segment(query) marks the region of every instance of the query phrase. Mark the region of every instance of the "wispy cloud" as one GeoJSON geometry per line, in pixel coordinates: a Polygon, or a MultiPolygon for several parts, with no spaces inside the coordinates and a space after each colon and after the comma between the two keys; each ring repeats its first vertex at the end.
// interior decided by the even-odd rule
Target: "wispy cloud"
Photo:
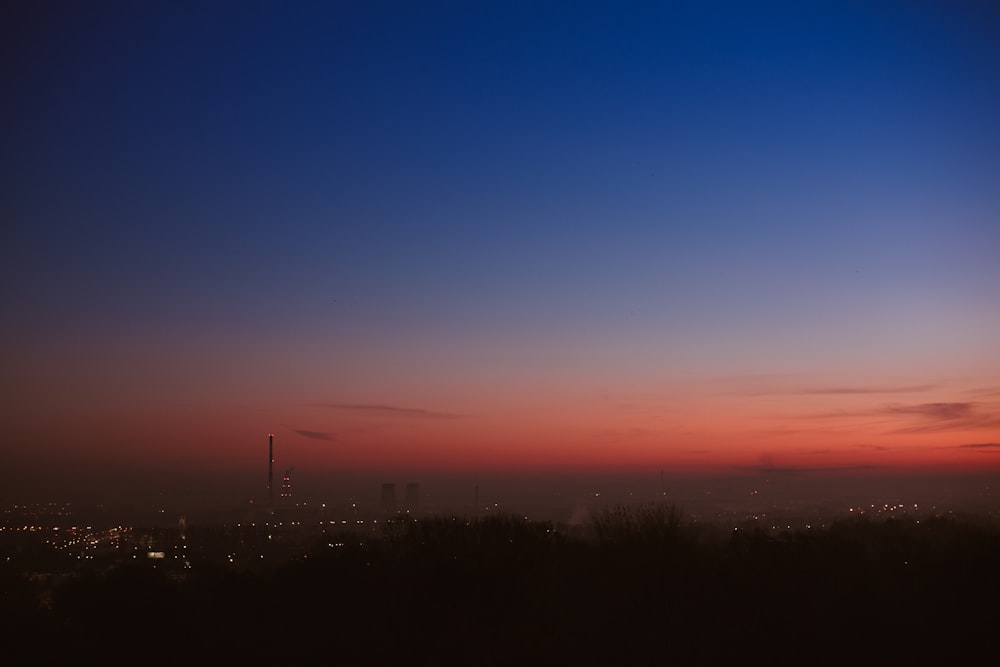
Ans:
{"type": "Polygon", "coordinates": [[[740,469],[768,475],[796,475],[808,473],[841,472],[851,472],[877,469],[881,466],[863,464],[858,465],[806,466],[779,466],[775,465],[741,466],[737,467],[740,469]]]}
{"type": "Polygon", "coordinates": [[[891,405],[884,410],[891,414],[907,414],[918,415],[939,420],[949,420],[965,418],[972,414],[974,407],[974,403],[964,402],[944,402],[940,403],[927,403],[915,405],[891,405]]]}
{"type": "Polygon", "coordinates": [[[1000,454],[1000,443],[976,443],[974,444],[965,444],[957,446],[960,448],[971,449],[988,450],[995,451],[1000,454]]]}
{"type": "MultiPolygon", "coordinates": [[[[778,415],[782,420],[800,424],[819,423],[824,432],[840,431],[846,433],[860,429],[870,430],[877,429],[887,434],[913,434],[996,429],[1000,428],[1000,412],[994,404],[961,401],[963,402],[935,402],[911,404],[891,404],[866,409],[778,415]],[[831,424],[846,425],[834,428],[831,424]]],[[[775,436],[781,435],[781,429],[774,429],[771,434],[775,436]]],[[[794,427],[787,433],[795,433],[794,427]]]]}
{"type": "Polygon", "coordinates": [[[784,376],[738,376],[727,383],[728,389],[725,393],[748,396],[791,395],[867,395],[890,394],[913,394],[931,391],[941,385],[929,383],[908,385],[813,385],[802,382],[795,382],[784,376]]]}
{"type": "Polygon", "coordinates": [[[962,393],[969,395],[983,397],[1000,397],[1000,387],[979,387],[981,388],[969,389],[962,393]]]}
{"type": "Polygon", "coordinates": [[[933,384],[923,384],[919,385],[895,386],[842,386],[801,388],[797,393],[808,395],[849,395],[882,394],[919,393],[929,391],[938,386],[933,384]]]}
{"type": "Polygon", "coordinates": [[[891,415],[913,416],[921,419],[920,423],[894,430],[893,433],[916,433],[952,431],[1000,427],[1000,415],[982,411],[980,404],[968,402],[948,402],[946,403],[928,403],[913,405],[892,405],[885,408],[882,413],[891,415]]]}
{"type": "Polygon", "coordinates": [[[788,436],[796,436],[808,433],[813,433],[815,429],[794,429],[783,427],[779,428],[759,429],[752,431],[752,435],[759,437],[765,437],[770,438],[788,436]]]}
{"type": "Polygon", "coordinates": [[[322,402],[313,404],[313,407],[333,409],[375,416],[398,418],[425,419],[459,419],[467,416],[462,414],[427,410],[423,409],[382,404],[355,404],[322,402]]]}
{"type": "MultiPolygon", "coordinates": [[[[821,464],[813,465],[779,465],[770,454],[763,454],[756,465],[737,466],[738,469],[768,475],[777,475],[788,476],[809,473],[842,472],[860,471],[873,469],[881,467],[869,464],[851,464],[841,465],[833,464],[825,465],[821,464]]],[[[834,450],[825,449],[802,452],[806,454],[822,456],[834,453],[834,450]]]]}
{"type": "Polygon", "coordinates": [[[336,438],[331,434],[326,432],[314,431],[302,429],[294,429],[294,432],[304,437],[317,440],[332,441],[336,438]]]}

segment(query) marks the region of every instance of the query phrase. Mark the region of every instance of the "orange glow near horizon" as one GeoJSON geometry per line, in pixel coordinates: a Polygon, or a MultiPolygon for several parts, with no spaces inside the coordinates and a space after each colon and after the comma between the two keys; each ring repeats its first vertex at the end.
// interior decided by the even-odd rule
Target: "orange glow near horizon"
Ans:
{"type": "Polygon", "coordinates": [[[256,467],[267,439],[252,432],[274,435],[275,460],[315,469],[520,470],[663,468],[682,470],[747,470],[782,468],[844,470],[948,467],[970,469],[1000,468],[996,392],[907,388],[902,392],[835,388],[826,390],[777,388],[734,392],[688,389],[687,393],[577,396],[501,396],[480,408],[470,401],[420,403],[418,398],[390,403],[314,402],[248,413],[239,407],[211,406],[137,411],[110,420],[86,411],[18,438],[72,443],[62,447],[62,456],[80,461],[132,461],[136,466],[157,461],[182,465],[256,467]],[[269,432],[262,422],[281,423],[282,429],[269,432]],[[956,394],[973,400],[953,400],[956,394]]]}

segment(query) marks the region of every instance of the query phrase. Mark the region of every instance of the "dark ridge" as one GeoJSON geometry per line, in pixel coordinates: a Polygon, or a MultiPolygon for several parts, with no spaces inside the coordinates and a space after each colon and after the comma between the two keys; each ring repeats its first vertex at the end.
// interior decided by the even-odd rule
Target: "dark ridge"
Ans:
{"type": "Polygon", "coordinates": [[[2,623],[15,640],[6,651],[11,664],[70,664],[102,655],[102,664],[172,664],[179,660],[218,660],[226,664],[441,665],[582,664],[840,664],[963,663],[987,649],[995,635],[995,603],[1000,597],[1000,530],[994,522],[952,517],[839,520],[822,529],[780,532],[699,525],[668,504],[612,508],[572,527],[503,514],[480,518],[437,516],[416,520],[403,516],[383,523],[378,533],[329,529],[303,544],[266,527],[194,527],[181,538],[167,530],[160,540],[184,540],[189,566],[172,559],[127,558],[79,568],[67,576],[46,578],[7,565],[3,575],[2,623]]]}

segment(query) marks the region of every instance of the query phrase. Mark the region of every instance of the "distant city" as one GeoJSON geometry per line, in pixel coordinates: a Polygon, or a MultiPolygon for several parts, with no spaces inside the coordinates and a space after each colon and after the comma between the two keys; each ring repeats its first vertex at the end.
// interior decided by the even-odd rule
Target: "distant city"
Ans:
{"type": "Polygon", "coordinates": [[[1,555],[9,566],[31,572],[34,577],[62,576],[81,566],[112,566],[126,560],[149,562],[151,567],[170,569],[177,577],[201,565],[252,568],[306,556],[322,540],[329,539],[330,548],[336,548],[343,533],[379,538],[392,523],[444,517],[466,520],[509,515],[528,521],[550,523],[554,531],[581,531],[595,515],[622,507],[656,504],[677,508],[685,520],[721,534],[742,530],[772,533],[826,528],[834,521],[857,517],[879,520],[956,516],[991,522],[1000,522],[1000,507],[989,479],[968,480],[950,488],[938,480],[933,487],[916,479],[849,480],[826,478],[808,480],[809,496],[789,480],[747,477],[674,480],[681,488],[668,488],[661,477],[659,490],[619,481],[583,493],[536,486],[520,493],[513,488],[502,491],[471,486],[464,501],[454,489],[428,489],[420,482],[383,482],[366,497],[333,497],[329,502],[297,499],[291,470],[280,479],[280,492],[271,503],[252,500],[227,510],[188,512],[165,499],[162,505],[138,506],[84,505],[60,501],[4,505],[0,522],[1,555]],[[879,481],[886,486],[884,493],[876,493],[879,481]]]}
{"type": "Polygon", "coordinates": [[[529,492],[516,479],[445,489],[424,481],[380,482],[357,496],[332,495],[327,503],[298,498],[292,470],[283,473],[271,500],[242,502],[228,510],[188,512],[165,497],[160,505],[114,506],[57,502],[5,504],[0,521],[0,578],[12,595],[4,621],[24,637],[11,654],[15,664],[66,664],[81,644],[89,653],[108,643],[132,652],[163,648],[150,664],[175,664],[194,642],[200,655],[250,664],[286,656],[284,643],[231,643],[229,639],[264,618],[295,635],[287,650],[307,662],[327,659],[334,645],[343,664],[425,663],[440,655],[453,656],[439,664],[465,664],[489,649],[500,652],[478,664],[505,664],[524,651],[578,664],[606,664],[623,650],[651,659],[669,648],[684,662],[730,662],[777,624],[795,656],[821,642],[825,630],[863,632],[863,639],[831,647],[841,664],[855,654],[859,641],[893,658],[929,654],[945,656],[967,632],[980,645],[990,623],[978,610],[1000,590],[995,572],[1000,516],[990,479],[966,479],[958,486],[892,478],[858,480],[825,478],[803,480],[760,477],[610,481],[600,487],[535,480],[529,492]],[[900,647],[891,638],[921,624],[934,629],[930,643],[900,647]],[[587,644],[574,639],[578,630],[596,638],[587,644]],[[160,645],[163,636],[182,636],[185,641],[160,645]],[[537,636],[523,628],[539,622],[537,636]]]}

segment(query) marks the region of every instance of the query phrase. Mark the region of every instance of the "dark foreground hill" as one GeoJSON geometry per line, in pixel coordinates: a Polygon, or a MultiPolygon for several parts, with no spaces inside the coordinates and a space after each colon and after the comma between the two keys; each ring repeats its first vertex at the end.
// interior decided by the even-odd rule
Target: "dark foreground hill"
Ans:
{"type": "Polygon", "coordinates": [[[184,580],[140,562],[76,576],[45,592],[25,578],[6,577],[2,623],[8,636],[5,664],[240,664],[419,665],[972,664],[983,652],[995,654],[1000,616],[1000,533],[995,526],[944,518],[838,522],[825,529],[776,534],[738,529],[722,536],[689,523],[667,506],[611,510],[575,533],[505,515],[475,520],[453,517],[397,522],[375,539],[351,533],[325,534],[304,557],[256,571],[195,566],[184,580]]]}

